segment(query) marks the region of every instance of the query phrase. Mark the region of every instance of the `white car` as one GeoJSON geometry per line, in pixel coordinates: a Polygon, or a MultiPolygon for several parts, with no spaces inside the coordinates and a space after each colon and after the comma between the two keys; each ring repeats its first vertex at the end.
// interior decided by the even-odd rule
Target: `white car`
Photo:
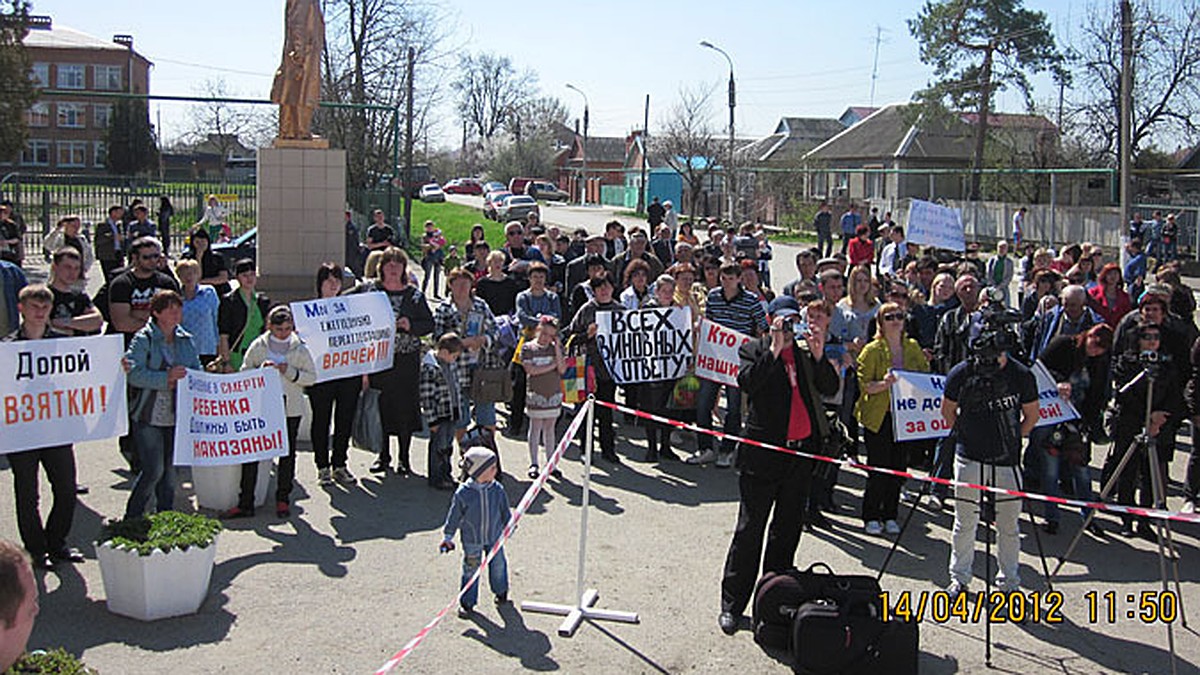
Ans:
{"type": "Polygon", "coordinates": [[[445,194],[437,183],[431,183],[421,187],[419,194],[419,199],[423,202],[446,202],[445,194]]]}

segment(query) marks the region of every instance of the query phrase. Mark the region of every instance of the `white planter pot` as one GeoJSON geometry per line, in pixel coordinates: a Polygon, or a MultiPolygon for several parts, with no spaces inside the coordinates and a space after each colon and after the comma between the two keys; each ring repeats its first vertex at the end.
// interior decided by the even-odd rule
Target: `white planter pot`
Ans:
{"type": "MultiPolygon", "coordinates": [[[[237,505],[239,496],[242,464],[225,466],[191,466],[193,487],[199,507],[220,511],[225,511],[237,505]]],[[[260,460],[254,500],[256,508],[266,503],[267,494],[273,460],[260,460]]]]}
{"type": "Polygon", "coordinates": [[[145,621],[197,613],[207,595],[215,558],[217,543],[215,539],[207,548],[191,547],[187,550],[155,551],[142,557],[138,552],[114,548],[109,541],[96,547],[108,610],[113,613],[145,621]]]}

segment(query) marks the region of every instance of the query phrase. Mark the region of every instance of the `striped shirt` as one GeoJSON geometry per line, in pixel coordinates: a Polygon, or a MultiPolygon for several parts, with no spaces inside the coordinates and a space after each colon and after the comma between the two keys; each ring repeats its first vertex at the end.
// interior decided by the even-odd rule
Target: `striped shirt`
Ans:
{"type": "Polygon", "coordinates": [[[710,290],[707,297],[705,315],[710,321],[753,337],[765,332],[767,328],[766,316],[762,302],[753,294],[739,286],[739,291],[732,301],[726,299],[722,288],[718,287],[710,290]]]}

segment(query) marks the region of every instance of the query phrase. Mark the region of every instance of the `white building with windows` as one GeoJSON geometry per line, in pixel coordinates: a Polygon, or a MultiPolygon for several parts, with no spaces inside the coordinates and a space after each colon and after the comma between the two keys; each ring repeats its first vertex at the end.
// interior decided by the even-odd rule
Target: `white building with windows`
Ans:
{"type": "Polygon", "coordinates": [[[104,172],[106,155],[105,138],[116,100],[93,95],[97,93],[148,93],[151,62],[135,51],[131,36],[115,36],[109,41],[63,26],[55,26],[48,16],[34,16],[24,43],[32,65],[32,75],[40,90],[57,92],[53,94],[44,93],[27,113],[29,135],[25,150],[15,164],[17,170],[68,172],[104,172]]]}

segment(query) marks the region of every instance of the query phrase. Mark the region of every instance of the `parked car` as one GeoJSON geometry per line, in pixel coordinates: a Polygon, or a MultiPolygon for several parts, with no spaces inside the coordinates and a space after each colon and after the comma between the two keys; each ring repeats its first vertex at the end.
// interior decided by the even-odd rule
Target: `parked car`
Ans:
{"type": "Polygon", "coordinates": [[[246,259],[256,260],[257,240],[257,226],[227,242],[212,244],[212,250],[222,255],[229,269],[230,278],[234,277],[234,267],[239,260],[246,259]]]}
{"type": "Polygon", "coordinates": [[[570,195],[561,189],[554,183],[546,181],[530,181],[525,188],[525,193],[536,200],[555,201],[569,201],[570,195]]]}
{"type": "Polygon", "coordinates": [[[511,196],[511,192],[503,191],[488,192],[484,199],[483,212],[484,217],[493,220],[497,219],[497,210],[502,205],[505,198],[511,196]]]}
{"type": "Polygon", "coordinates": [[[441,187],[444,193],[451,194],[456,194],[479,195],[483,194],[483,189],[480,183],[476,179],[470,178],[457,178],[449,181],[441,187]]]}
{"type": "Polygon", "coordinates": [[[531,213],[539,213],[539,208],[536,200],[532,197],[525,195],[511,195],[506,197],[501,206],[497,209],[496,220],[502,222],[506,222],[514,220],[523,220],[531,213]]]}
{"type": "Polygon", "coordinates": [[[427,203],[440,202],[446,202],[445,194],[439,185],[435,183],[430,183],[421,187],[419,195],[420,200],[427,203]]]}
{"type": "Polygon", "coordinates": [[[526,186],[537,179],[528,177],[514,177],[509,181],[508,190],[514,194],[520,195],[524,195],[526,186]]]}
{"type": "Polygon", "coordinates": [[[507,186],[499,181],[490,181],[485,183],[481,186],[483,194],[486,194],[490,192],[507,191],[507,186]]]}

